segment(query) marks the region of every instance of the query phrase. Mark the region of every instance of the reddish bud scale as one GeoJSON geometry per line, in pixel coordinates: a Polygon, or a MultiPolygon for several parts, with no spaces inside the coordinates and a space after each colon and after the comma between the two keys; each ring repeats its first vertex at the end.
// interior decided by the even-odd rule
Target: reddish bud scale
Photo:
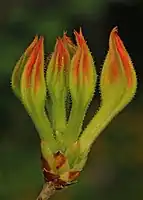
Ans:
{"type": "Polygon", "coordinates": [[[36,56],[34,56],[38,53],[36,53],[36,49],[35,48],[32,52],[31,56],[29,58],[26,68],[25,67],[26,73],[25,74],[26,86],[28,89],[31,85],[31,76],[33,68],[33,66],[36,60],[36,56]]]}
{"type": "Polygon", "coordinates": [[[73,43],[71,39],[66,35],[66,34],[65,32],[62,39],[64,44],[64,45],[68,51],[71,58],[72,58],[75,53],[77,48],[73,43]]]}
{"type": "Polygon", "coordinates": [[[36,46],[38,41],[38,37],[36,36],[33,41],[30,45],[26,50],[26,52],[25,52],[28,57],[30,55],[32,51],[35,47],[36,46]]]}
{"type": "Polygon", "coordinates": [[[76,83],[78,81],[79,71],[80,64],[81,54],[82,53],[81,50],[77,50],[74,61],[73,66],[74,66],[73,71],[73,76],[75,77],[76,83]]]}
{"type": "Polygon", "coordinates": [[[83,45],[86,44],[86,43],[82,34],[81,30],[80,29],[80,33],[79,33],[75,31],[74,32],[78,46],[80,46],[82,48],[83,45]]]}
{"type": "Polygon", "coordinates": [[[117,63],[116,60],[115,52],[111,49],[110,49],[108,53],[108,55],[110,59],[109,63],[110,67],[108,74],[107,73],[105,79],[106,83],[110,83],[109,82],[112,84],[113,83],[118,79],[119,75],[119,68],[117,63]]]}
{"type": "MultiPolygon", "coordinates": [[[[69,57],[68,52],[64,45],[63,41],[60,37],[57,41],[55,52],[55,54],[56,66],[58,67],[58,71],[60,71],[62,68],[63,66],[65,71],[67,70],[66,67],[68,63],[69,57]]],[[[55,71],[55,67],[54,65],[54,69],[55,71]]]]}
{"type": "Polygon", "coordinates": [[[89,78],[88,76],[90,68],[89,65],[92,64],[90,58],[91,57],[87,54],[89,54],[89,50],[87,46],[81,31],[79,32],[81,33],[77,33],[76,30],[74,33],[76,37],[76,42],[77,40],[78,47],[75,57],[74,64],[73,62],[74,69],[73,73],[75,74],[73,74],[75,77],[77,82],[78,76],[79,78],[80,68],[80,64],[81,64],[83,76],[83,82],[85,82],[89,78]]]}
{"type": "MultiPolygon", "coordinates": [[[[60,175],[57,174],[53,172],[48,163],[47,160],[45,160],[41,155],[42,164],[42,168],[45,181],[45,182],[49,182],[52,181],[52,183],[56,186],[54,187],[58,190],[61,189],[66,186],[70,184],[78,178],[80,174],[80,171],[69,171],[68,174],[68,182],[64,180],[61,179],[60,175]]],[[[54,156],[56,164],[56,168],[59,169],[61,168],[67,159],[62,153],[58,152],[54,154],[54,156]]]]}
{"type": "Polygon", "coordinates": [[[90,68],[89,65],[91,63],[90,59],[88,55],[88,50],[85,44],[83,47],[84,48],[83,53],[83,75],[84,81],[85,83],[86,79],[90,78],[88,76],[90,68]]]}
{"type": "Polygon", "coordinates": [[[66,158],[62,153],[58,151],[58,152],[55,153],[54,156],[56,164],[56,168],[58,169],[62,167],[65,163],[66,162],[66,158]]]}
{"type": "Polygon", "coordinates": [[[129,57],[128,53],[127,53],[122,41],[121,40],[117,33],[117,28],[114,28],[112,34],[113,34],[113,38],[115,42],[116,47],[120,57],[121,61],[122,61],[126,76],[128,84],[128,87],[131,87],[132,85],[132,75],[131,66],[130,68],[131,61],[129,57]]]}
{"type": "Polygon", "coordinates": [[[14,74],[13,83],[14,86],[18,86],[20,82],[19,83],[19,78],[21,77],[25,63],[27,62],[27,60],[29,57],[31,53],[35,47],[37,43],[38,39],[38,37],[36,36],[33,41],[30,45],[26,50],[22,56],[21,57],[16,66],[14,70],[14,74]]]}
{"type": "MultiPolygon", "coordinates": [[[[44,65],[43,60],[44,59],[43,56],[43,38],[42,36],[39,40],[38,48],[38,52],[37,59],[35,65],[35,77],[34,92],[36,93],[40,85],[40,81],[41,75],[40,71],[42,66],[42,64],[44,65]]],[[[43,71],[43,68],[42,69],[43,71]]]]}
{"type": "Polygon", "coordinates": [[[37,42],[34,47],[32,51],[31,52],[31,56],[30,54],[25,68],[25,74],[26,86],[28,89],[31,85],[31,79],[33,70],[35,67],[34,86],[34,92],[36,92],[38,88],[40,80],[40,69],[43,59],[42,59],[43,43],[43,38],[41,37],[37,42]]]}
{"type": "Polygon", "coordinates": [[[79,177],[80,173],[79,171],[73,171],[69,172],[69,179],[70,181],[74,181],[79,177]]]}
{"type": "Polygon", "coordinates": [[[63,36],[63,41],[65,44],[69,44],[69,45],[73,46],[73,42],[72,41],[66,34],[65,32],[63,36]]]}
{"type": "Polygon", "coordinates": [[[26,87],[30,87],[31,85],[31,76],[33,68],[34,65],[37,58],[38,50],[39,50],[38,47],[38,43],[40,42],[37,42],[37,43],[32,51],[30,56],[29,57],[27,64],[25,68],[25,73],[26,87]]]}
{"type": "Polygon", "coordinates": [[[112,76],[111,78],[113,78],[112,82],[113,81],[114,82],[116,78],[117,80],[119,73],[119,71],[115,58],[115,56],[113,62],[111,66],[112,76]]]}

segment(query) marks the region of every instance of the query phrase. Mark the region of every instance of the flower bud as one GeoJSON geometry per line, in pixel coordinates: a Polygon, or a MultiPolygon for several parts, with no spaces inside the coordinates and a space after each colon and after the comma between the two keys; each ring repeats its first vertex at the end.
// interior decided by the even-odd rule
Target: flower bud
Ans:
{"type": "Polygon", "coordinates": [[[93,59],[88,47],[82,34],[81,30],[80,29],[80,33],[74,32],[76,39],[77,44],[76,51],[73,57],[72,57],[70,69],[69,74],[69,87],[71,95],[72,103],[71,114],[70,112],[69,120],[67,125],[67,129],[65,130],[65,134],[64,134],[67,145],[68,146],[70,145],[77,140],[81,132],[82,125],[85,114],[88,106],[92,99],[94,92],[95,92],[96,76],[95,68],[93,59]]]}
{"type": "Polygon", "coordinates": [[[115,113],[115,106],[116,108],[116,112],[118,112],[131,101],[135,93],[137,84],[136,76],[131,59],[128,54],[128,53],[125,48],[123,43],[118,35],[117,30],[116,26],[111,32],[109,42],[109,50],[103,66],[103,70],[102,70],[100,86],[101,86],[101,92],[102,104],[106,106],[110,104],[115,113]]]}
{"type": "Polygon", "coordinates": [[[136,74],[133,65],[129,56],[125,48],[123,43],[117,33],[117,28],[114,28],[111,32],[109,40],[109,50],[106,57],[103,67],[100,80],[101,98],[101,105],[99,110],[93,118],[85,130],[84,130],[82,135],[80,139],[81,151],[82,152],[88,152],[92,144],[95,139],[99,134],[107,125],[112,119],[117,114],[130,102],[134,95],[136,91],[137,83],[136,74]]]}
{"type": "Polygon", "coordinates": [[[26,50],[17,63],[13,71],[12,76],[12,83],[11,81],[13,91],[18,98],[21,98],[21,78],[24,68],[25,64],[27,61],[29,57],[29,56],[34,48],[38,40],[38,37],[36,36],[33,41],[26,50]]]}
{"type": "Polygon", "coordinates": [[[64,34],[63,38],[58,38],[51,58],[48,64],[48,67],[44,68],[44,51],[43,38],[36,37],[20,59],[15,68],[12,77],[12,87],[16,95],[20,98],[32,119],[39,133],[41,141],[41,150],[42,168],[45,181],[53,183],[55,189],[60,189],[74,182],[78,177],[86,162],[88,154],[92,145],[96,138],[118,112],[120,112],[131,100],[135,93],[137,84],[136,75],[130,58],[122,42],[117,33],[117,28],[114,28],[111,32],[109,42],[109,50],[103,66],[100,80],[101,100],[101,105],[99,110],[94,116],[86,128],[82,132],[82,125],[88,106],[92,99],[95,90],[96,78],[97,78],[93,59],[81,31],[80,33],[74,32],[76,38],[77,46],[73,44],[69,37],[64,34]],[[70,95],[72,103],[70,110],[69,118],[66,115],[67,106],[66,101],[70,95]],[[46,103],[48,108],[47,112],[45,111],[46,103]],[[46,70],[46,76],[44,76],[44,70],[46,70]]]}
{"type": "Polygon", "coordinates": [[[47,107],[52,107],[51,110],[52,125],[54,130],[57,131],[62,132],[66,125],[66,112],[65,103],[67,96],[68,73],[70,62],[70,56],[61,38],[59,38],[56,43],[54,52],[53,53],[50,61],[49,62],[47,69],[46,76],[47,87],[49,92],[49,95],[51,99],[51,105],[47,105],[47,107]]]}
{"type": "Polygon", "coordinates": [[[44,56],[43,41],[43,37],[42,37],[38,40],[37,36],[32,43],[25,52],[16,66],[12,78],[12,85],[13,89],[20,98],[24,105],[27,111],[31,117],[40,135],[41,140],[48,140],[50,144],[49,145],[53,151],[56,147],[56,143],[52,134],[53,132],[49,121],[45,113],[45,108],[44,110],[45,105],[46,93],[46,88],[44,76],[44,56]]]}
{"type": "Polygon", "coordinates": [[[83,36],[81,31],[80,29],[80,33],[74,32],[76,39],[77,45],[77,49],[74,56],[73,57],[71,62],[70,75],[69,85],[72,98],[72,100],[77,102],[78,101],[82,98],[82,102],[79,102],[85,106],[87,106],[91,100],[93,96],[95,87],[96,78],[94,62],[92,56],[90,52],[83,36]]]}

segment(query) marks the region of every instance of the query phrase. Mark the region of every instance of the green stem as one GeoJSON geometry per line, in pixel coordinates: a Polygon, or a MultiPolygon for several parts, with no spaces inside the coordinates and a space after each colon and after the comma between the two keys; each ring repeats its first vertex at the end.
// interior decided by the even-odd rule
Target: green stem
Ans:
{"type": "Polygon", "coordinates": [[[73,103],[69,119],[66,129],[64,133],[64,141],[65,141],[67,146],[68,146],[75,142],[78,138],[80,134],[83,122],[83,121],[85,114],[85,110],[83,106],[82,107],[81,102],[77,103],[73,103]]]}
{"type": "Polygon", "coordinates": [[[99,110],[95,115],[91,121],[85,129],[82,134],[80,138],[79,137],[80,143],[81,152],[85,152],[89,151],[92,144],[99,135],[103,130],[106,127],[116,114],[116,112],[112,112],[111,106],[110,105],[108,106],[101,106],[99,110]]]}
{"type": "Polygon", "coordinates": [[[59,131],[61,132],[65,129],[66,123],[66,115],[65,104],[65,100],[63,99],[59,101],[54,100],[53,102],[52,109],[52,113],[53,127],[54,129],[59,131]]]}

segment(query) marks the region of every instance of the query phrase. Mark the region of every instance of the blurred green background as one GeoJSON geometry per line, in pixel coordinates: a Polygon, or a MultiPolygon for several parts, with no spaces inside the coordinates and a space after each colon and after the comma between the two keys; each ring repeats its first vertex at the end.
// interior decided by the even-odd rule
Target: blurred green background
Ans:
{"type": "MultiPolygon", "coordinates": [[[[108,38],[111,30],[116,24],[119,28],[119,33],[127,48],[131,56],[137,72],[139,83],[136,96],[132,102],[113,120],[96,141],[89,156],[88,162],[83,172],[80,177],[79,182],[65,190],[59,192],[51,198],[61,200],[77,200],[81,199],[100,200],[143,200],[143,91],[143,52],[143,29],[143,5],[142,0],[138,1],[95,0],[48,0],[10,0],[1,1],[0,12],[0,108],[1,112],[0,121],[0,200],[34,200],[39,192],[43,183],[43,179],[40,167],[40,157],[39,140],[38,135],[31,120],[22,105],[12,92],[10,85],[11,74],[16,62],[37,33],[45,36],[45,48],[47,53],[53,51],[55,40],[57,36],[61,36],[66,29],[71,37],[73,37],[72,31],[81,27],[94,57],[96,61],[96,67],[99,74],[108,48],[108,38]]],[[[90,120],[100,101],[98,89],[91,107],[90,107],[86,122],[90,120]]]]}

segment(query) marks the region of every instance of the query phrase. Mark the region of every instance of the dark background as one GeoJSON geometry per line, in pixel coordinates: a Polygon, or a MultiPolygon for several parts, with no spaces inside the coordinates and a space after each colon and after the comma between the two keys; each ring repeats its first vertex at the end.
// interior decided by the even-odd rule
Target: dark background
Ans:
{"type": "MultiPolygon", "coordinates": [[[[13,95],[10,85],[11,74],[16,62],[37,33],[45,36],[45,48],[47,53],[53,50],[55,42],[56,36],[62,36],[63,31],[67,30],[70,36],[73,37],[72,31],[75,29],[79,30],[79,26],[83,28],[83,32],[94,57],[96,62],[97,71],[99,73],[108,49],[108,42],[109,34],[112,28],[117,25],[119,29],[119,33],[133,61],[138,77],[138,88],[137,93],[134,99],[112,122],[100,136],[95,143],[89,156],[88,162],[80,178],[78,183],[56,194],[52,199],[65,200],[93,199],[102,200],[143,200],[143,91],[143,21],[143,0],[124,1],[94,0],[38,0],[10,0],[0,1],[0,66],[0,125],[0,200],[34,200],[39,192],[42,185],[43,180],[40,167],[40,157],[39,140],[38,135],[31,120],[19,100],[13,95]]],[[[99,94],[97,93],[95,97],[99,103],[99,94]]],[[[96,106],[96,100],[93,104],[93,110],[96,106]]],[[[88,118],[91,117],[89,112],[88,118]]]]}

